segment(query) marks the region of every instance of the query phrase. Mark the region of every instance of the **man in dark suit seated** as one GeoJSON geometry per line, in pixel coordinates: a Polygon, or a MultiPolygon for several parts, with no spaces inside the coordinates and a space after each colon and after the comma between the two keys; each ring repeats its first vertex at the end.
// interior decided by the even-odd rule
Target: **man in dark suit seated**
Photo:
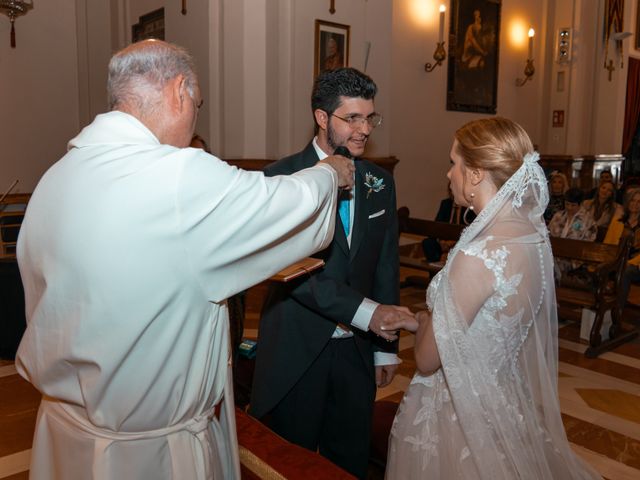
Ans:
{"type": "MultiPolygon", "coordinates": [[[[460,225],[468,225],[474,220],[476,215],[473,211],[455,204],[449,184],[448,189],[448,197],[441,201],[435,220],[436,221],[460,225]]],[[[441,260],[443,254],[448,253],[455,243],[455,241],[448,240],[444,240],[428,237],[422,241],[423,251],[428,262],[436,262],[441,260]]]]}
{"type": "Polygon", "coordinates": [[[267,296],[259,329],[256,367],[252,392],[250,412],[286,439],[321,454],[359,478],[365,478],[368,465],[372,412],[377,387],[387,386],[393,378],[398,364],[396,335],[382,329],[387,320],[413,317],[408,309],[396,306],[399,302],[398,222],[393,178],[387,171],[359,157],[363,154],[368,137],[382,120],[374,108],[375,84],[368,76],[350,67],[321,73],[315,82],[312,94],[312,109],[316,126],[316,136],[303,151],[279,161],[265,169],[266,175],[287,175],[306,168],[343,147],[342,155],[353,156],[356,170],[354,190],[342,192],[333,241],[328,248],[316,254],[326,262],[325,268],[307,277],[284,284],[273,284],[267,296]]]}

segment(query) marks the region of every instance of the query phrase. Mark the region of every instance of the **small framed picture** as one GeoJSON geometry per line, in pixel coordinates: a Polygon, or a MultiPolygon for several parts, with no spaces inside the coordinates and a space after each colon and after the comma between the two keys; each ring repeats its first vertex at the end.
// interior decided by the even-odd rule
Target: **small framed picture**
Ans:
{"type": "Polygon", "coordinates": [[[315,20],[315,47],[314,78],[320,73],[326,70],[331,70],[349,65],[349,56],[350,26],[319,20],[315,20]]]}

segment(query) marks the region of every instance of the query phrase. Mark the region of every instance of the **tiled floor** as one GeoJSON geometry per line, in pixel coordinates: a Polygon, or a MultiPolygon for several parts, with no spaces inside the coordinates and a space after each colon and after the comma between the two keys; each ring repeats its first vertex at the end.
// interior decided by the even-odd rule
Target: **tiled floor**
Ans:
{"type": "MultiPolygon", "coordinates": [[[[575,451],[598,470],[606,478],[612,480],[640,479],[640,341],[634,341],[602,355],[597,359],[584,358],[585,343],[579,340],[579,330],[576,324],[569,323],[560,329],[559,393],[564,422],[568,437],[575,451]]],[[[16,374],[13,362],[0,360],[0,478],[15,480],[28,478],[28,467],[31,443],[39,397],[36,391],[16,374]]],[[[392,384],[378,392],[378,399],[400,400],[415,368],[412,351],[413,335],[403,334],[400,344],[402,364],[392,384]]],[[[258,314],[265,289],[263,284],[251,290],[247,297],[247,317],[245,325],[245,337],[257,338],[258,314]]],[[[415,286],[402,289],[402,304],[418,310],[424,306],[424,288],[415,286]]],[[[624,313],[629,319],[640,318],[640,309],[629,309],[624,313]]],[[[421,273],[403,270],[403,277],[421,273]]],[[[633,294],[640,300],[640,289],[633,294]]]]}

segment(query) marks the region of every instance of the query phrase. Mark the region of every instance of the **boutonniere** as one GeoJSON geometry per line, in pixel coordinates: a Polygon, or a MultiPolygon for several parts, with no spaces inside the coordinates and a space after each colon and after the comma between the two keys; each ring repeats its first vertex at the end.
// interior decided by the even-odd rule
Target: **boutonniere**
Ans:
{"type": "Polygon", "coordinates": [[[374,176],[368,171],[365,175],[365,186],[368,187],[366,198],[369,198],[369,196],[372,192],[376,193],[379,192],[385,188],[385,186],[382,178],[378,178],[374,176]]]}

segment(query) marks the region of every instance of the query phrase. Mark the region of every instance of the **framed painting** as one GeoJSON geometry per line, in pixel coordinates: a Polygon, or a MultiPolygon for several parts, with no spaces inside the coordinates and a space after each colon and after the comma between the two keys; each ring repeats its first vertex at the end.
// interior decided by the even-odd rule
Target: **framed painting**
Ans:
{"type": "Polygon", "coordinates": [[[636,8],[636,20],[635,41],[635,48],[640,51],[640,0],[638,0],[636,8]]]}
{"type": "Polygon", "coordinates": [[[320,73],[326,70],[331,70],[349,65],[349,56],[350,26],[319,20],[315,20],[315,41],[314,78],[320,73]]]}
{"type": "Polygon", "coordinates": [[[451,0],[451,5],[447,86],[447,110],[495,114],[497,105],[498,68],[501,0],[451,0]]]}
{"type": "Polygon", "coordinates": [[[151,38],[162,40],[165,40],[165,25],[164,8],[159,9],[151,12],[140,17],[137,24],[132,25],[132,43],[151,38]]]}

